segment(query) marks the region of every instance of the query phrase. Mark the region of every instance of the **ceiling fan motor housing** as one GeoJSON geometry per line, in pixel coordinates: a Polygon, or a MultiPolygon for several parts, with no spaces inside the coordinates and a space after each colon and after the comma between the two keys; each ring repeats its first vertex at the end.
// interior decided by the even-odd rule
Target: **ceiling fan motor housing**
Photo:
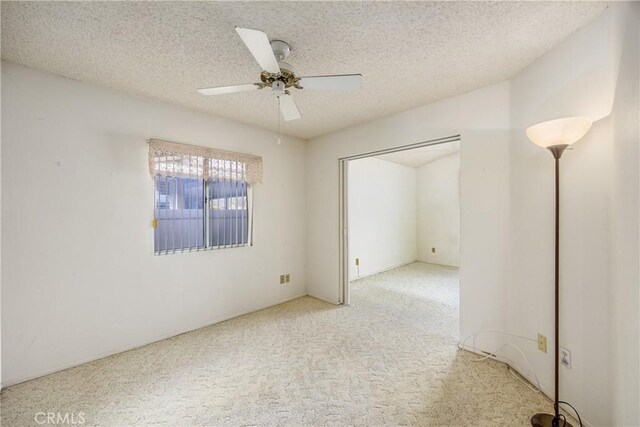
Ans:
{"type": "Polygon", "coordinates": [[[280,73],[276,74],[265,71],[261,72],[261,83],[259,83],[260,88],[269,87],[275,88],[274,83],[279,82],[283,84],[285,88],[295,87],[296,88],[301,89],[298,83],[299,79],[295,75],[293,71],[293,67],[289,64],[284,62],[278,62],[280,69],[280,73]]]}
{"type": "Polygon", "coordinates": [[[294,73],[294,68],[292,64],[282,61],[278,61],[278,64],[281,70],[281,74],[285,74],[288,73],[293,75],[294,73]]]}

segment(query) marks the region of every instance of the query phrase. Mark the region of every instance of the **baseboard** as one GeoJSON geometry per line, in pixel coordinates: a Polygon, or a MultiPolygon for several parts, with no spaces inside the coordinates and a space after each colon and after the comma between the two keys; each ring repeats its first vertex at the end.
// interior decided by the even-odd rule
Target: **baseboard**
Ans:
{"type": "Polygon", "coordinates": [[[350,280],[350,282],[354,282],[368,277],[388,271],[396,269],[410,265],[422,261],[417,260],[413,260],[413,261],[408,262],[398,265],[386,268],[364,275],[362,275],[350,280]]]}
{"type": "Polygon", "coordinates": [[[306,295],[308,296],[321,301],[324,302],[334,305],[339,305],[341,304],[337,301],[338,300],[334,301],[321,297],[317,296],[313,294],[310,293],[306,295]]]}
{"type": "Polygon", "coordinates": [[[460,269],[460,266],[458,265],[443,264],[432,262],[427,261],[418,259],[416,262],[439,266],[460,269]]]}
{"type": "Polygon", "coordinates": [[[200,329],[204,328],[241,316],[257,312],[283,304],[308,295],[306,292],[305,293],[283,299],[264,307],[257,309],[238,312],[231,315],[218,318],[201,325],[185,330],[175,331],[152,339],[144,342],[138,345],[126,347],[105,352],[94,357],[90,357],[70,364],[63,365],[33,376],[9,380],[5,381],[0,384],[0,389],[10,387],[24,382],[33,380],[55,373],[59,372],[122,353],[133,350],[200,329]]]}

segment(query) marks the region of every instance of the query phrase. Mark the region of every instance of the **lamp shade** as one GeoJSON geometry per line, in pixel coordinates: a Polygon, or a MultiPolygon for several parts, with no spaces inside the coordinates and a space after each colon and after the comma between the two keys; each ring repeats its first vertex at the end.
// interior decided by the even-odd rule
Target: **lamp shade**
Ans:
{"type": "Polygon", "coordinates": [[[569,117],[544,122],[537,124],[526,129],[526,133],[529,139],[537,145],[546,148],[558,145],[570,145],[576,142],[580,139],[588,132],[592,125],[592,120],[587,117],[569,117]]]}

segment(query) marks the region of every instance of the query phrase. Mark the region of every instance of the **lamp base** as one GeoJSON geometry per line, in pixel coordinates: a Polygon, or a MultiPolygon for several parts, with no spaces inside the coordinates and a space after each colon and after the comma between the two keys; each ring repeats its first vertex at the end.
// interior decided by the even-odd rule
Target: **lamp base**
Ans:
{"type": "Polygon", "coordinates": [[[553,423],[554,415],[545,413],[539,413],[532,416],[531,421],[531,425],[534,427],[573,427],[569,422],[565,422],[562,418],[555,426],[553,423]]]}

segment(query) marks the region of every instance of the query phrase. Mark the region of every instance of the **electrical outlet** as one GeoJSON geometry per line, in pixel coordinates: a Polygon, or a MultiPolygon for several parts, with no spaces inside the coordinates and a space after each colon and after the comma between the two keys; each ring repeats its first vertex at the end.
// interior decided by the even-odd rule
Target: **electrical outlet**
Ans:
{"type": "Polygon", "coordinates": [[[546,336],[539,334],[536,336],[538,337],[537,341],[539,350],[545,353],[547,353],[547,340],[546,336]]]}
{"type": "Polygon", "coordinates": [[[560,360],[562,365],[563,365],[569,369],[571,369],[571,354],[570,350],[560,347],[560,360]]]}
{"type": "Polygon", "coordinates": [[[290,274],[286,274],[285,277],[285,282],[288,283],[290,282],[290,274]]]}
{"type": "Polygon", "coordinates": [[[433,254],[434,253],[435,254],[436,253],[436,249],[437,248],[433,247],[431,249],[433,254]]]}
{"type": "Polygon", "coordinates": [[[280,275],[280,284],[284,284],[285,282],[285,275],[280,275]]]}
{"type": "Polygon", "coordinates": [[[355,258],[355,265],[357,266],[361,265],[360,264],[359,258],[355,258]]]}

